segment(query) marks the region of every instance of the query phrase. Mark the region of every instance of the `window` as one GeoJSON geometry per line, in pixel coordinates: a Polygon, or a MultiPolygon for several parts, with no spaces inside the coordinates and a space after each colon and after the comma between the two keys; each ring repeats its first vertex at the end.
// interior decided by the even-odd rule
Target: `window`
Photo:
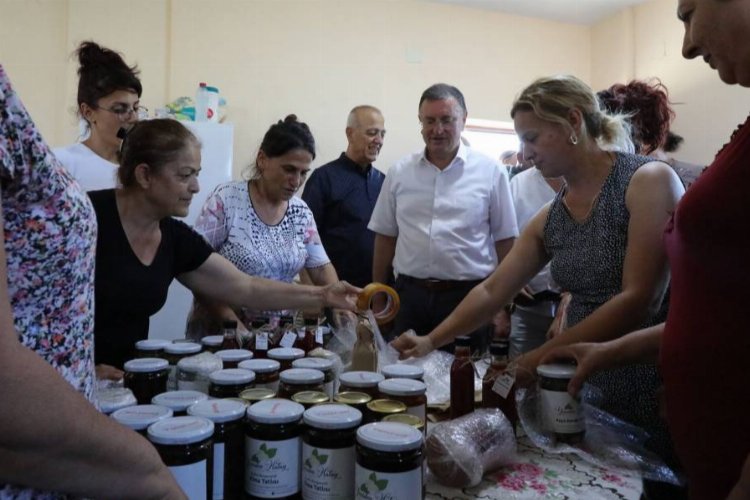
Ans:
{"type": "Polygon", "coordinates": [[[468,141],[471,147],[491,157],[499,162],[501,153],[510,150],[518,151],[519,147],[519,142],[513,126],[512,122],[504,122],[492,120],[476,119],[468,118],[466,124],[462,137],[468,141]]]}

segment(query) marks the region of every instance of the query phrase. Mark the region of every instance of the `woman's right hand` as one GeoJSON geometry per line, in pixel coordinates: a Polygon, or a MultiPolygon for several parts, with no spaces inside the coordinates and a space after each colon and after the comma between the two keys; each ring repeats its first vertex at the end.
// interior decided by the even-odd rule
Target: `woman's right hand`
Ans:
{"type": "Polygon", "coordinates": [[[400,354],[399,359],[403,360],[412,357],[421,357],[425,356],[434,350],[435,348],[429,336],[417,336],[413,330],[408,330],[391,342],[391,344],[400,354]]]}
{"type": "Polygon", "coordinates": [[[598,372],[605,370],[615,363],[612,352],[610,348],[610,343],[579,343],[575,344],[560,346],[552,349],[542,357],[540,364],[554,363],[554,362],[575,360],[577,363],[577,367],[573,377],[568,386],[568,392],[573,396],[577,395],[586,379],[598,372]]]}
{"type": "Polygon", "coordinates": [[[124,372],[110,365],[103,364],[95,365],[96,378],[100,380],[109,380],[118,381],[122,379],[124,375],[124,372]]]}

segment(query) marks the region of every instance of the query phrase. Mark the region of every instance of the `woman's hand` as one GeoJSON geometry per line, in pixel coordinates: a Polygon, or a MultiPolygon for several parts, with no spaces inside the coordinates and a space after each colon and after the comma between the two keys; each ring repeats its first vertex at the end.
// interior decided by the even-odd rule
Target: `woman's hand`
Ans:
{"type": "Polygon", "coordinates": [[[567,345],[554,348],[545,354],[541,360],[541,363],[552,363],[558,361],[566,361],[575,360],[577,364],[575,373],[568,386],[568,392],[572,395],[577,395],[584,382],[592,375],[603,370],[607,369],[613,365],[614,360],[612,354],[611,343],[576,343],[578,344],[567,345]]]}
{"type": "Polygon", "coordinates": [[[391,344],[400,354],[399,359],[403,360],[412,357],[422,357],[432,352],[435,348],[429,336],[417,336],[413,330],[408,330],[391,342],[391,344]]]}
{"type": "Polygon", "coordinates": [[[100,364],[95,366],[96,375],[97,379],[102,380],[109,380],[118,381],[122,379],[124,375],[124,372],[110,365],[100,364]]]}
{"type": "Polygon", "coordinates": [[[351,311],[357,311],[356,305],[358,297],[363,290],[352,285],[345,281],[338,281],[338,282],[328,285],[323,288],[324,297],[324,306],[334,308],[343,309],[351,311]]]}

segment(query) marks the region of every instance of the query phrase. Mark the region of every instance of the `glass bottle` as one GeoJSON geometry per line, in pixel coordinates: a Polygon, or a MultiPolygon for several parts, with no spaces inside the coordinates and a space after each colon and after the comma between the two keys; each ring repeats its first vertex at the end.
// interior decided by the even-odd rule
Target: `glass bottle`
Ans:
{"type": "Polygon", "coordinates": [[[317,347],[322,347],[322,335],[321,333],[320,343],[317,342],[318,318],[310,317],[306,317],[304,320],[304,334],[301,339],[299,347],[303,349],[307,355],[308,353],[317,347]]]}
{"type": "Polygon", "coordinates": [[[508,361],[509,344],[507,340],[500,340],[492,343],[490,347],[490,351],[492,358],[491,364],[484,376],[482,384],[482,407],[487,408],[498,408],[503,412],[510,422],[514,430],[516,426],[518,419],[517,411],[515,403],[515,387],[513,385],[505,398],[492,389],[498,377],[506,373],[508,361]]]}
{"type": "Polygon", "coordinates": [[[254,318],[251,323],[251,327],[254,337],[253,343],[250,349],[254,355],[254,359],[263,359],[267,357],[267,352],[269,348],[270,327],[268,323],[268,318],[254,318]]]}
{"type": "Polygon", "coordinates": [[[223,338],[220,350],[235,349],[239,349],[239,344],[237,341],[237,321],[233,320],[228,320],[223,322],[223,338]]]}
{"type": "Polygon", "coordinates": [[[471,357],[471,341],[470,337],[457,337],[455,344],[454,360],[451,367],[450,376],[450,418],[454,419],[466,414],[474,411],[474,367],[471,357]]]}

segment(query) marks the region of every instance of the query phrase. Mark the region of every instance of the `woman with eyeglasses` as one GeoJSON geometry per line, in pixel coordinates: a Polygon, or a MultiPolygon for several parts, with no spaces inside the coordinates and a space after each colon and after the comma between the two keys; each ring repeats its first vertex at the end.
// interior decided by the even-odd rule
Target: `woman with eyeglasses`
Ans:
{"type": "Polygon", "coordinates": [[[77,95],[78,115],[86,123],[87,135],[83,141],[61,148],[53,149],[54,154],[80,184],[84,191],[116,187],[117,155],[121,141],[118,135],[120,128],[128,128],[147,112],[146,108],[141,106],[139,101],[142,91],[137,68],[128,66],[118,53],[99,45],[92,41],[82,42],[76,51],[80,65],[78,71],[79,78],[77,95]]]}

